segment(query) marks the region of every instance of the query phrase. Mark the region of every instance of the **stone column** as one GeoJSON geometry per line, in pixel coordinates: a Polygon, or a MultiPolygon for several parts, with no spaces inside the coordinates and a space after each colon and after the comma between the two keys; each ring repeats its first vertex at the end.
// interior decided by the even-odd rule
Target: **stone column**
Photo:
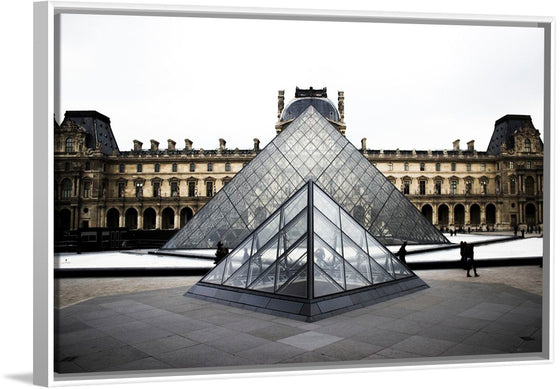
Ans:
{"type": "Polygon", "coordinates": [[[155,229],[161,229],[162,227],[162,222],[161,211],[162,213],[161,207],[158,207],[158,209],[156,211],[155,225],[155,229]]]}
{"type": "Polygon", "coordinates": [[[470,224],[470,209],[471,205],[469,204],[465,204],[464,208],[465,210],[465,226],[471,225],[470,224]]]}
{"type": "Polygon", "coordinates": [[[173,228],[179,228],[180,224],[180,207],[176,207],[175,210],[174,219],[174,223],[173,228]]]}
{"type": "Polygon", "coordinates": [[[485,212],[486,208],[486,204],[480,206],[481,210],[481,216],[480,214],[481,220],[481,224],[486,224],[486,216],[485,212]]]}
{"type": "Polygon", "coordinates": [[[140,206],[140,209],[138,211],[137,224],[137,228],[139,229],[143,229],[143,210],[140,206]]]}

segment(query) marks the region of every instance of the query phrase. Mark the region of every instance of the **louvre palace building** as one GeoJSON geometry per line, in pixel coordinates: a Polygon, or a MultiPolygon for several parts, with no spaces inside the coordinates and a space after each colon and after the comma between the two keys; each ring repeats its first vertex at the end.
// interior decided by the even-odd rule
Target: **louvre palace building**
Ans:
{"type": "MultiPolygon", "coordinates": [[[[255,138],[251,148],[227,148],[225,139],[219,139],[219,148],[208,150],[194,148],[192,139],[184,139],[180,144],[170,138],[165,145],[153,139],[148,144],[135,140],[130,150],[123,151],[119,148],[108,117],[96,111],[67,111],[61,124],[54,122],[54,200],[55,234],[96,228],[111,229],[170,231],[180,229],[251,161],[262,151],[259,140],[255,138]]],[[[543,145],[539,132],[528,115],[509,114],[496,120],[490,143],[482,150],[477,150],[473,140],[463,145],[457,139],[448,150],[401,150],[369,149],[365,138],[355,147],[379,171],[438,229],[505,230],[516,226],[521,229],[543,226],[543,145]]],[[[332,126],[345,136],[344,93],[339,91],[337,104],[328,99],[326,89],[296,89],[295,98],[285,102],[284,90],[278,93],[278,120],[275,127],[278,135],[311,104],[332,126]]],[[[351,214],[358,221],[364,223],[363,210],[356,209],[351,214]]]]}

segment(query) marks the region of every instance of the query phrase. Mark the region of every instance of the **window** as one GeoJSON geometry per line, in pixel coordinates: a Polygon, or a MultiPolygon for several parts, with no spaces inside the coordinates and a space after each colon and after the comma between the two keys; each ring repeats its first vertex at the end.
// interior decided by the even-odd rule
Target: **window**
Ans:
{"type": "Polygon", "coordinates": [[[137,172],[142,172],[142,164],[137,164],[137,172]]]}
{"type": "Polygon", "coordinates": [[[206,197],[212,197],[213,195],[213,182],[211,181],[207,181],[206,184],[206,197]]]}
{"type": "Polygon", "coordinates": [[[171,195],[172,197],[176,197],[179,196],[179,189],[178,182],[174,181],[172,182],[171,183],[171,195]]]}
{"type": "Polygon", "coordinates": [[[525,139],[524,146],[524,152],[531,152],[531,141],[529,139],[525,139]]]}
{"type": "Polygon", "coordinates": [[[531,161],[527,161],[526,163],[526,167],[527,169],[531,169],[532,168],[532,164],[531,161]]]}
{"type": "Polygon", "coordinates": [[[61,195],[62,199],[68,199],[71,197],[72,193],[72,183],[70,179],[67,178],[62,181],[62,186],[61,195]]]}
{"type": "Polygon", "coordinates": [[[85,198],[89,198],[91,194],[91,182],[87,181],[83,183],[83,195],[85,198]]]}
{"type": "Polygon", "coordinates": [[[451,171],[456,171],[456,164],[457,163],[453,162],[451,164],[451,171]]]}
{"type": "Polygon", "coordinates": [[[74,152],[74,141],[73,137],[68,137],[65,142],[65,151],[66,153],[70,153],[74,152]]]}
{"type": "Polygon", "coordinates": [[[212,163],[208,163],[207,166],[207,170],[208,172],[212,172],[213,170],[213,165],[212,163]]]}
{"type": "Polygon", "coordinates": [[[441,165],[438,161],[436,164],[436,171],[441,171],[441,165]]]}
{"type": "Polygon", "coordinates": [[[225,166],[225,170],[226,172],[230,172],[231,170],[231,164],[228,162],[226,162],[225,166]]]}
{"type": "Polygon", "coordinates": [[[161,194],[161,183],[159,182],[155,182],[152,184],[153,190],[153,197],[159,197],[161,194]]]}
{"type": "Polygon", "coordinates": [[[69,162],[65,162],[64,166],[64,170],[67,171],[71,170],[70,169],[70,164],[69,162]]]}
{"type": "Polygon", "coordinates": [[[426,182],[425,180],[421,180],[419,183],[419,189],[420,195],[425,195],[426,193],[426,182]]]}
{"type": "Polygon", "coordinates": [[[123,182],[119,182],[118,185],[118,197],[120,198],[124,198],[125,196],[125,183],[123,182]]]}
{"type": "Polygon", "coordinates": [[[486,163],[481,163],[481,171],[486,171],[486,163]]]}
{"type": "Polygon", "coordinates": [[[196,195],[196,185],[195,181],[189,181],[188,184],[188,196],[191,197],[195,197],[196,195]]]}
{"type": "Polygon", "coordinates": [[[143,183],[141,182],[137,182],[135,188],[136,189],[135,192],[136,197],[139,198],[143,197],[143,183]]]}
{"type": "Polygon", "coordinates": [[[390,161],[388,164],[388,170],[391,171],[393,170],[393,165],[390,161]]]}
{"type": "Polygon", "coordinates": [[[501,182],[499,177],[496,177],[495,182],[495,186],[496,194],[499,194],[501,190],[501,182]]]}
{"type": "Polygon", "coordinates": [[[88,161],[86,161],[85,164],[85,170],[87,171],[91,170],[91,163],[88,161]]]}
{"type": "Polygon", "coordinates": [[[481,193],[483,194],[487,194],[487,182],[483,181],[482,183],[481,181],[481,193]]]}
{"type": "Polygon", "coordinates": [[[178,168],[177,163],[173,163],[172,166],[172,172],[177,172],[178,170],[178,168]]]}
{"type": "Polygon", "coordinates": [[[407,195],[410,194],[410,181],[406,180],[403,183],[403,194],[407,195]]]}
{"type": "Polygon", "coordinates": [[[125,173],[125,166],[124,164],[120,164],[119,167],[119,173],[125,173]]]}
{"type": "Polygon", "coordinates": [[[439,180],[438,179],[435,183],[435,194],[437,195],[441,195],[441,188],[442,182],[439,180]]]}
{"type": "Polygon", "coordinates": [[[407,171],[409,170],[409,164],[410,163],[406,162],[404,164],[404,170],[407,171]]]}
{"type": "Polygon", "coordinates": [[[452,195],[456,195],[457,193],[457,181],[453,180],[452,182],[451,180],[451,193],[452,195]]]}
{"type": "Polygon", "coordinates": [[[467,162],[466,165],[466,169],[469,173],[471,170],[471,163],[467,162]]]}
{"type": "Polygon", "coordinates": [[[421,163],[420,164],[420,171],[425,171],[425,163],[423,162],[421,163]]]}
{"type": "Polygon", "coordinates": [[[516,180],[513,176],[511,179],[510,177],[510,194],[515,194],[516,180]]]}
{"type": "Polygon", "coordinates": [[[509,167],[510,169],[514,169],[514,162],[513,161],[509,161],[509,167]]]}
{"type": "Polygon", "coordinates": [[[158,163],[157,162],[154,166],[154,172],[160,172],[160,164],[158,163]]]}
{"type": "Polygon", "coordinates": [[[195,172],[195,163],[190,163],[189,167],[189,171],[191,172],[195,172]]]}
{"type": "Polygon", "coordinates": [[[471,181],[467,181],[465,184],[465,193],[467,194],[471,194],[472,190],[472,183],[471,181]]]}

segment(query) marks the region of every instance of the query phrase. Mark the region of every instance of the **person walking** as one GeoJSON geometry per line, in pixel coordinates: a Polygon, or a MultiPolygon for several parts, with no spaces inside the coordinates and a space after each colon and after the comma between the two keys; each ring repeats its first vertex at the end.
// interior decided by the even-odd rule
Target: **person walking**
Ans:
{"type": "Polygon", "coordinates": [[[396,254],[401,263],[406,264],[406,258],[405,258],[407,253],[406,249],[407,241],[404,241],[400,248],[396,254]]]}
{"type": "Polygon", "coordinates": [[[475,263],[474,258],[474,246],[471,242],[471,244],[465,242],[465,253],[467,265],[467,277],[471,277],[470,273],[471,267],[474,272],[474,277],[479,277],[478,273],[477,272],[475,263]]]}
{"type": "Polygon", "coordinates": [[[466,244],[468,244],[464,241],[461,241],[460,244],[460,249],[461,265],[464,270],[467,270],[466,250],[466,244]]]}

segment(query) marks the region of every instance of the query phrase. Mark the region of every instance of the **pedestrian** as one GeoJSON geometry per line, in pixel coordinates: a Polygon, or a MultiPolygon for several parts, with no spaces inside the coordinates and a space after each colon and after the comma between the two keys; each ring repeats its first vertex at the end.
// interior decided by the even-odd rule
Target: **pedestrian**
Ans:
{"type": "Polygon", "coordinates": [[[406,249],[407,241],[404,241],[400,248],[396,254],[401,263],[406,264],[406,260],[405,258],[407,253],[406,249]]]}
{"type": "Polygon", "coordinates": [[[460,249],[461,265],[464,270],[467,270],[466,251],[466,243],[465,241],[461,241],[460,244],[460,249]]]}
{"type": "Polygon", "coordinates": [[[517,236],[518,228],[518,227],[516,223],[513,227],[514,231],[514,235],[517,236]]]}
{"type": "Polygon", "coordinates": [[[215,254],[216,258],[214,262],[215,264],[219,263],[222,259],[228,255],[229,251],[227,247],[223,245],[222,241],[218,241],[217,245],[217,249],[215,254]]]}
{"type": "Polygon", "coordinates": [[[473,244],[465,243],[465,252],[467,264],[467,277],[471,277],[470,273],[471,267],[474,272],[474,277],[479,277],[478,273],[477,272],[475,263],[474,258],[474,246],[473,244]]]}

